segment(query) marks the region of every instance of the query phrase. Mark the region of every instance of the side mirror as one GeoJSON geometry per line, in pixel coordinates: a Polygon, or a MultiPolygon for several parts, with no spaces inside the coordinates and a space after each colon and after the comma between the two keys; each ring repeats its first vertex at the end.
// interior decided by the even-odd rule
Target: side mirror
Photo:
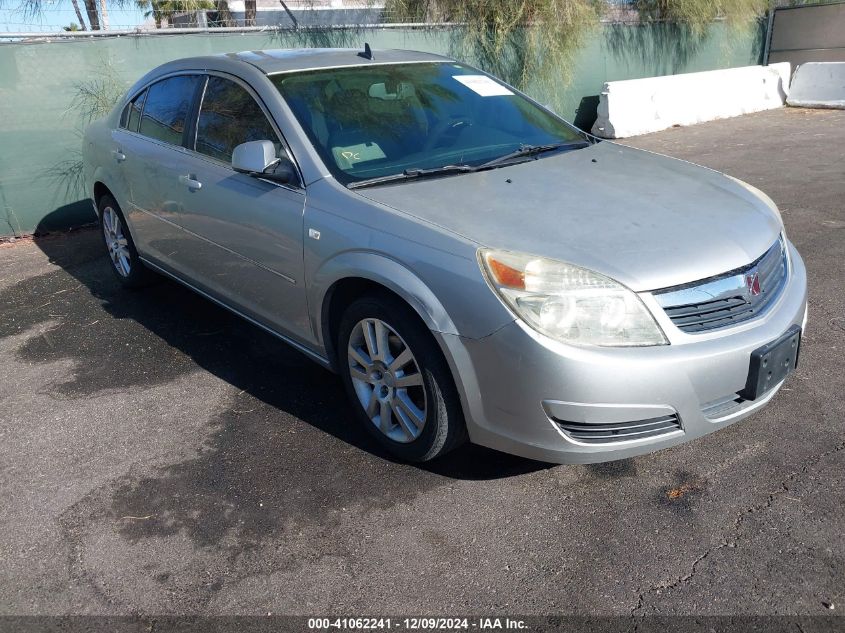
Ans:
{"type": "Polygon", "coordinates": [[[295,168],[293,162],[286,156],[278,159],[278,162],[259,176],[281,184],[293,184],[297,182],[297,177],[295,168]]]}
{"type": "Polygon", "coordinates": [[[295,181],[296,173],[292,163],[287,157],[277,158],[274,144],[268,140],[260,140],[243,143],[234,148],[232,156],[232,167],[235,171],[285,184],[295,181]]]}

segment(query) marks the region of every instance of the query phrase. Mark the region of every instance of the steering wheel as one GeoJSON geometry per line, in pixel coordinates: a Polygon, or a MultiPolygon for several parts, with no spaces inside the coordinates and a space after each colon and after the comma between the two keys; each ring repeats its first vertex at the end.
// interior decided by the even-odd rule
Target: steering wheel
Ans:
{"type": "Polygon", "coordinates": [[[473,121],[469,117],[463,116],[458,116],[444,120],[439,123],[429,132],[428,137],[423,147],[424,151],[429,151],[442,144],[441,142],[446,139],[451,137],[455,137],[464,129],[473,125],[473,121]]]}

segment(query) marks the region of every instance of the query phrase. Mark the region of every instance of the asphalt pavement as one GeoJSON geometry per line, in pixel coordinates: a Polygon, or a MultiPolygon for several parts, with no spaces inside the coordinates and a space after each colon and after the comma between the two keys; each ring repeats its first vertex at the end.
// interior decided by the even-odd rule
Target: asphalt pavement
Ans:
{"type": "Polygon", "coordinates": [[[115,614],[141,618],[171,614],[541,614],[608,615],[842,614],[845,610],[845,212],[845,111],[783,109],[639,137],[625,142],[725,171],[766,191],[780,206],[788,235],[806,260],[810,286],[810,313],[799,370],[763,412],[708,437],[654,454],[604,465],[556,467],[470,446],[425,467],[395,463],[353,425],[339,379],[266,334],[169,281],[138,292],[122,291],[112,278],[96,230],[82,230],[0,248],[0,614],[115,614]]]}

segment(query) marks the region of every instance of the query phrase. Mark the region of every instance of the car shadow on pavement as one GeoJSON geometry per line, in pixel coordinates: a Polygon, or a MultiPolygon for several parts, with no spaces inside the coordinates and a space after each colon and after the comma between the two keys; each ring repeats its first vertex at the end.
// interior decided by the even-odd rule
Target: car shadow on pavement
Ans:
{"type": "MultiPolygon", "coordinates": [[[[340,379],[278,339],[165,277],[145,289],[134,291],[122,289],[112,275],[96,229],[63,236],[49,236],[35,240],[41,250],[85,288],[96,301],[90,305],[67,303],[69,317],[55,334],[70,355],[76,355],[75,381],[58,387],[67,395],[164,383],[199,367],[233,386],[239,392],[229,413],[237,419],[253,413],[260,417],[293,423],[304,421],[316,429],[381,460],[394,460],[359,428],[351,413],[340,379]],[[120,341],[119,353],[114,347],[120,341]]],[[[474,480],[497,479],[536,471],[552,466],[468,444],[448,456],[415,468],[443,477],[474,480]]],[[[50,354],[44,342],[32,342],[28,351],[33,360],[50,354]]],[[[48,288],[38,294],[50,295],[48,288]]]]}
{"type": "MultiPolygon", "coordinates": [[[[64,363],[69,368],[63,378],[37,386],[61,407],[63,401],[89,399],[93,408],[114,401],[121,412],[128,402],[140,403],[126,415],[116,413],[110,423],[150,428],[155,435],[139,442],[137,431],[127,430],[121,435],[130,439],[130,467],[124,474],[94,489],[62,518],[73,534],[94,523],[118,526],[118,532],[129,542],[184,533],[198,546],[234,545],[234,553],[246,551],[306,523],[328,530],[350,512],[377,511],[412,502],[418,496],[441,488],[446,495],[456,480],[493,480],[534,473],[552,466],[468,444],[439,460],[415,466],[395,461],[359,427],[352,415],[340,379],[276,338],[178,284],[164,278],[137,292],[123,289],[115,279],[104,254],[99,231],[86,229],[68,234],[39,237],[34,242],[59,269],[26,278],[0,290],[0,338],[26,334],[14,352],[16,360],[30,364],[64,363]],[[204,403],[194,418],[184,402],[204,403]],[[183,401],[171,409],[166,402],[170,398],[183,401]],[[167,420],[161,411],[179,412],[167,420]],[[144,402],[160,413],[147,413],[144,402]]],[[[126,445],[112,445],[106,436],[98,450],[105,458],[126,459],[126,445]]],[[[103,435],[121,437],[120,430],[103,435]]]]}

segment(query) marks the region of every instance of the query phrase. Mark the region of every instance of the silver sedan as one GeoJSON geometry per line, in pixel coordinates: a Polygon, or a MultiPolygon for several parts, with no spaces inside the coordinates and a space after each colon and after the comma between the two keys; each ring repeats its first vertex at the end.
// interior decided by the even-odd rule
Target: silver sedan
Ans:
{"type": "Polygon", "coordinates": [[[104,241],[117,279],[128,288],[144,285],[157,273],[164,274],[290,343],[307,356],[340,374],[350,398],[350,416],[400,459],[423,462],[444,454],[467,440],[510,453],[560,463],[609,461],[668,447],[720,429],[764,407],[795,368],[806,315],[806,275],[801,258],[787,238],[777,207],[764,193],[731,177],[687,163],[587,136],[512,87],[470,66],[428,53],[372,50],[271,50],[184,59],[162,65],[139,80],[106,118],[89,126],[84,139],[85,180],[101,220],[104,241]]]}

